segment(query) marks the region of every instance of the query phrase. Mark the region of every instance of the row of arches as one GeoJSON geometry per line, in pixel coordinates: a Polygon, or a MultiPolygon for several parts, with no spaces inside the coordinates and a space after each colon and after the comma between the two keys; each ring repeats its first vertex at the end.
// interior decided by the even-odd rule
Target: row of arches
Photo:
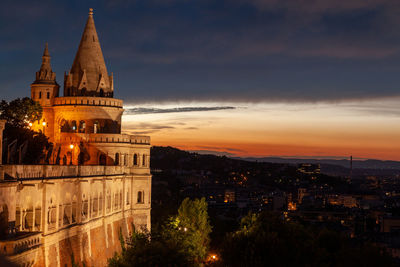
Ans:
{"type": "Polygon", "coordinates": [[[105,97],[112,98],[113,96],[113,91],[106,91],[102,88],[101,87],[99,91],[91,90],[87,90],[86,86],[80,89],[73,87],[66,87],[64,91],[64,96],[81,96],[100,97],[105,97]]]}
{"type": "Polygon", "coordinates": [[[53,195],[49,200],[47,210],[42,213],[42,208],[38,203],[34,208],[31,204],[26,208],[16,207],[16,224],[15,226],[17,230],[31,232],[44,230],[41,223],[42,217],[44,215],[48,230],[54,230],[58,227],[59,228],[80,222],[84,222],[90,219],[103,216],[103,215],[122,210],[123,206],[127,206],[131,205],[131,197],[133,197],[134,204],[145,204],[145,190],[138,190],[135,192],[136,196],[131,196],[131,191],[128,189],[125,193],[125,204],[124,201],[123,189],[118,189],[113,191],[109,190],[106,191],[105,200],[102,192],[95,192],[89,195],[83,193],[81,196],[81,200],[80,204],[77,195],[72,196],[68,193],[66,193],[63,203],[57,204],[53,195]],[[57,219],[57,211],[58,213],[58,222],[57,219]],[[79,214],[81,215],[79,220],[79,214]]]}
{"type": "Polygon", "coordinates": [[[94,133],[104,133],[119,134],[121,131],[121,127],[120,122],[109,119],[82,120],[76,121],[78,120],[67,120],[63,119],[59,124],[60,128],[60,132],[65,133],[87,133],[85,134],[94,133]]]}
{"type": "MultiPolygon", "coordinates": [[[[149,159],[147,154],[142,154],[137,153],[133,154],[132,162],[132,166],[137,166],[148,167],[149,165],[149,159]]],[[[128,157],[129,157],[127,153],[122,153],[116,152],[118,153],[115,153],[113,161],[114,161],[114,165],[119,166],[129,166],[128,157]]],[[[99,165],[107,165],[107,155],[103,153],[102,152],[99,156],[99,165]]]]}

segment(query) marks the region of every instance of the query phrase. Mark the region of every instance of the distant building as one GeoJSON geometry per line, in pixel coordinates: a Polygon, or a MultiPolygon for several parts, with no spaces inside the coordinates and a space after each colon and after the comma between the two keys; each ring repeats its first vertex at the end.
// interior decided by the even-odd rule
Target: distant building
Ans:
{"type": "Polygon", "coordinates": [[[227,203],[231,202],[235,202],[236,198],[235,197],[235,190],[233,189],[226,189],[225,191],[224,202],[227,203]]]}
{"type": "MultiPolygon", "coordinates": [[[[43,108],[43,116],[40,121],[31,125],[32,129],[42,131],[54,145],[53,152],[48,154],[48,161],[43,165],[2,165],[0,156],[0,216],[8,227],[8,238],[0,240],[0,253],[21,266],[71,266],[73,261],[81,266],[105,266],[108,259],[121,250],[120,235],[126,236],[133,231],[133,227],[150,230],[151,189],[150,160],[150,137],[121,134],[121,119],[123,111],[123,101],[113,98],[114,88],[114,77],[108,74],[95,27],[92,9],[89,15],[71,70],[64,77],[64,97],[59,96],[59,86],[50,64],[50,56],[47,43],[42,58],[42,64],[31,87],[31,98],[40,103],[43,108]]],[[[3,129],[5,123],[0,121],[0,150],[3,129]]]]}
{"type": "Polygon", "coordinates": [[[358,206],[357,202],[358,204],[357,198],[351,195],[330,195],[327,200],[330,205],[344,206],[345,207],[350,208],[354,208],[358,206]]]}
{"type": "Polygon", "coordinates": [[[315,164],[303,163],[298,165],[298,169],[297,170],[302,173],[307,174],[311,174],[309,175],[316,174],[320,174],[320,164],[315,164]]]}

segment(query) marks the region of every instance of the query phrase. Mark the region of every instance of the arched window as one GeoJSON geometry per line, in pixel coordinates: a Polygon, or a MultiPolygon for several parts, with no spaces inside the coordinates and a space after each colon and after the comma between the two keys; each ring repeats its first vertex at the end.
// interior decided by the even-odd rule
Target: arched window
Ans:
{"type": "Polygon", "coordinates": [[[77,124],[75,120],[74,119],[71,123],[71,128],[74,133],[77,129],[77,124]]]}
{"type": "Polygon", "coordinates": [[[124,166],[127,166],[127,154],[124,154],[124,166]]]}
{"type": "Polygon", "coordinates": [[[79,133],[85,133],[86,125],[85,121],[81,120],[79,123],[79,133]]]}
{"type": "Polygon", "coordinates": [[[50,92],[47,92],[47,99],[50,99],[50,92]]]}
{"type": "Polygon", "coordinates": [[[136,166],[138,165],[138,155],[136,154],[134,154],[133,161],[133,165],[136,166]]]}
{"type": "Polygon", "coordinates": [[[39,98],[40,100],[42,96],[42,92],[39,92],[39,98]]]}
{"type": "Polygon", "coordinates": [[[142,166],[146,166],[146,156],[147,155],[143,154],[142,159],[142,166]]]}
{"type": "Polygon", "coordinates": [[[97,121],[95,121],[93,127],[93,131],[94,133],[98,133],[99,129],[99,122],[97,121]]]}
{"type": "Polygon", "coordinates": [[[63,119],[60,124],[60,131],[63,132],[69,132],[71,131],[70,126],[68,122],[69,121],[67,121],[63,119]]]}
{"type": "Polygon", "coordinates": [[[120,163],[120,155],[121,154],[117,153],[115,155],[115,162],[114,160],[115,165],[119,165],[120,163]]]}
{"type": "Polygon", "coordinates": [[[106,155],[105,154],[101,154],[99,157],[99,165],[101,165],[105,166],[106,164],[106,155]]]}
{"type": "Polygon", "coordinates": [[[130,203],[130,191],[131,190],[127,189],[126,196],[126,205],[129,205],[130,203]]]}
{"type": "Polygon", "coordinates": [[[111,194],[109,190],[107,190],[107,203],[106,208],[107,212],[110,212],[111,210],[111,204],[112,200],[111,198],[111,194]]]}
{"type": "Polygon", "coordinates": [[[88,204],[88,200],[85,194],[83,194],[82,199],[82,211],[81,213],[82,217],[82,221],[86,220],[87,218],[88,220],[88,211],[89,209],[88,204]]]}
{"type": "Polygon", "coordinates": [[[103,214],[102,213],[103,207],[103,196],[101,191],[99,194],[99,203],[98,207],[99,205],[98,211],[99,209],[99,215],[103,214]]]}
{"type": "Polygon", "coordinates": [[[138,191],[137,198],[137,203],[142,204],[144,203],[144,192],[142,191],[138,191]]]}
{"type": "Polygon", "coordinates": [[[73,223],[77,222],[77,199],[76,195],[74,195],[72,201],[72,207],[71,222],[73,223]]]}

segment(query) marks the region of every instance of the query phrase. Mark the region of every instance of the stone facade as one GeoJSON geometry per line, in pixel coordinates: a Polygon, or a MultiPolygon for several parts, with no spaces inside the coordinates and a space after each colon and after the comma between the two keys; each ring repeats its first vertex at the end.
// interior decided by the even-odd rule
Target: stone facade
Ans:
{"type": "MultiPolygon", "coordinates": [[[[72,266],[72,262],[87,266],[105,266],[108,259],[121,249],[120,237],[126,238],[135,228],[150,230],[151,188],[150,161],[150,138],[146,136],[138,136],[121,134],[121,119],[123,112],[123,101],[113,98],[113,77],[108,75],[94,23],[92,10],[90,10],[89,17],[70,73],[65,75],[64,88],[64,97],[59,97],[59,86],[50,65],[50,56],[47,44],[42,59],[42,64],[31,87],[31,98],[41,104],[43,108],[42,120],[31,125],[32,129],[43,132],[53,144],[53,149],[45,165],[0,165],[0,213],[8,219],[9,237],[0,241],[0,253],[22,266],[72,266]]],[[[0,150],[4,123],[0,121],[0,150]]]]}

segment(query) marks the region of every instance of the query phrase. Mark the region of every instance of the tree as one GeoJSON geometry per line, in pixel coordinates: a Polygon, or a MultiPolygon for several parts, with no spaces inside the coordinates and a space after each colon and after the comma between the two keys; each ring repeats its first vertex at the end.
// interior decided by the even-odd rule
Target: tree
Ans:
{"type": "Polygon", "coordinates": [[[126,249],[123,240],[120,242],[123,249],[121,255],[115,255],[109,262],[109,267],[142,266],[198,266],[202,264],[208,254],[209,236],[211,229],[209,222],[207,210],[207,204],[204,198],[200,199],[191,200],[187,198],[182,203],[178,210],[178,214],[168,219],[160,229],[160,231],[154,231],[150,234],[145,232],[134,232],[126,244],[126,249]]]}
{"type": "Polygon", "coordinates": [[[175,245],[180,246],[182,250],[188,253],[189,257],[193,260],[194,264],[198,264],[205,260],[208,252],[210,240],[211,226],[209,220],[207,209],[208,207],[205,198],[192,200],[185,198],[178,210],[178,215],[170,218],[163,232],[164,238],[170,240],[175,243],[175,245]]]}
{"type": "Polygon", "coordinates": [[[35,132],[28,127],[30,123],[40,120],[42,116],[42,108],[40,104],[28,98],[21,99],[19,98],[8,103],[4,99],[0,103],[0,119],[6,120],[6,126],[4,132],[4,140],[11,144],[13,141],[18,140],[13,146],[26,152],[25,155],[20,162],[18,153],[15,153],[16,149],[8,157],[11,163],[37,164],[41,162],[46,162],[45,155],[46,157],[46,150],[49,150],[52,144],[48,142],[48,138],[41,132],[35,132]]]}
{"type": "Polygon", "coordinates": [[[14,127],[26,127],[30,123],[40,120],[42,116],[42,108],[40,104],[29,98],[27,97],[21,99],[18,98],[8,103],[7,101],[3,100],[0,103],[0,119],[6,120],[7,124],[8,124],[14,127]]]}

